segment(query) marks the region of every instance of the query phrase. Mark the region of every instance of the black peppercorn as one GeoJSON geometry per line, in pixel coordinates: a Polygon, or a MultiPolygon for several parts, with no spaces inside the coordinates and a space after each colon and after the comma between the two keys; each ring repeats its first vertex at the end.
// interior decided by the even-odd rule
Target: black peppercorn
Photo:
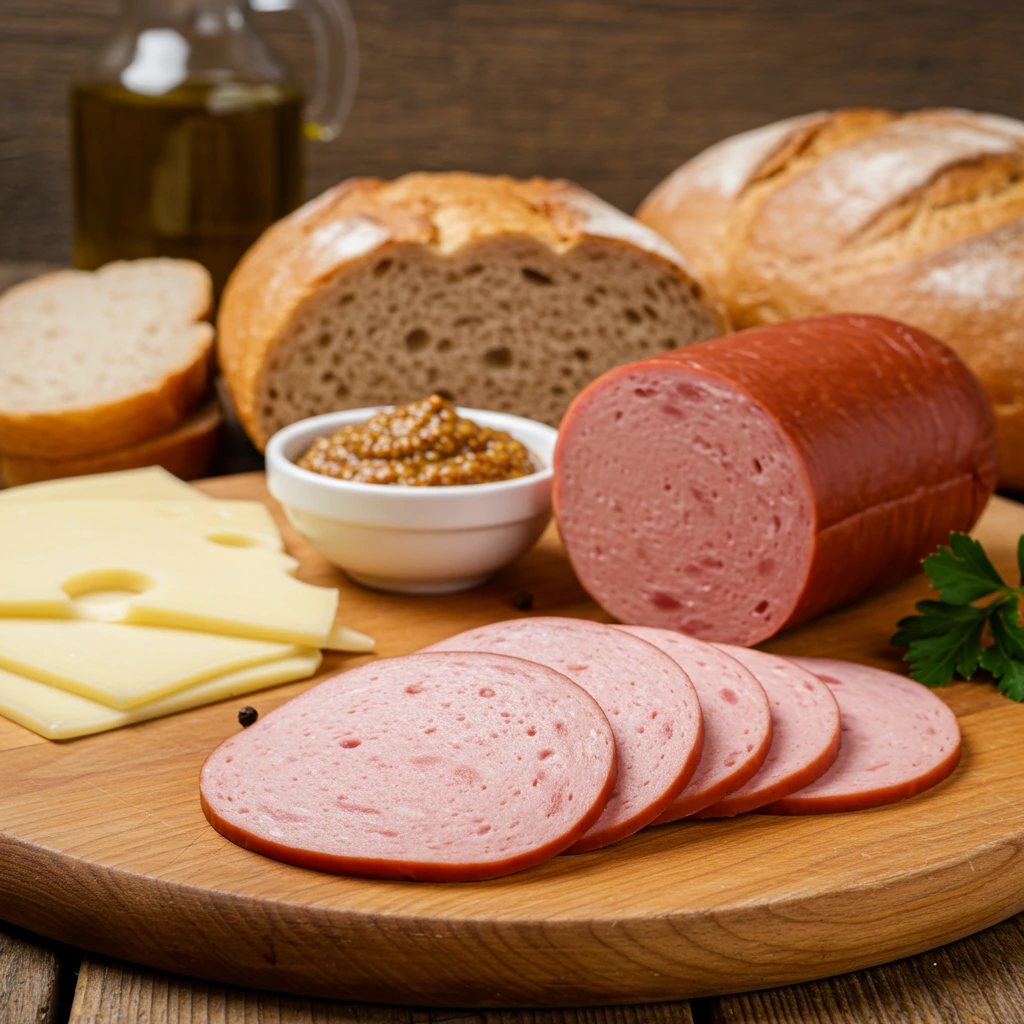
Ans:
{"type": "Polygon", "coordinates": [[[255,723],[258,718],[258,711],[252,706],[246,705],[239,710],[238,715],[238,721],[243,727],[247,727],[255,723]]]}
{"type": "Polygon", "coordinates": [[[513,598],[512,602],[515,608],[522,611],[528,611],[532,610],[534,603],[534,597],[532,593],[524,591],[516,594],[513,598]]]}

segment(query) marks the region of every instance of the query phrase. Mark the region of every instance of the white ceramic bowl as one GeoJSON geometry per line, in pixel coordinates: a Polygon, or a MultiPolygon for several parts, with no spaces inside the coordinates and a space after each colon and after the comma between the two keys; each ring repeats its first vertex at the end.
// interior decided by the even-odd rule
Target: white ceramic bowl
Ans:
{"type": "Polygon", "coordinates": [[[538,422],[502,413],[460,407],[459,413],[480,425],[507,431],[529,449],[543,468],[534,474],[506,481],[460,486],[413,487],[362,483],[336,479],[300,468],[295,462],[317,438],[333,433],[339,426],[366,421],[380,407],[340,411],[302,420],[279,431],[269,441],[266,452],[269,493],[282,503],[289,521],[324,556],[358,582],[375,589],[412,594],[442,594],[465,590],[480,584],[535,543],[551,518],[552,460],[557,430],[538,422]]]}

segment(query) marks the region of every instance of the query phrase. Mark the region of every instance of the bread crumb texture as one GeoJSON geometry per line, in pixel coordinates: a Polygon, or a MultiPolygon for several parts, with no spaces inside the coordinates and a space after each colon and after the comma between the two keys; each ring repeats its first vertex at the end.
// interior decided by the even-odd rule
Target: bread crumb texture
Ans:
{"type": "Polygon", "coordinates": [[[1000,485],[1024,489],[1024,124],[1005,117],[956,109],[925,110],[903,115],[887,110],[849,109],[794,118],[725,140],[689,161],[655,189],[636,212],[639,219],[662,235],[690,259],[725,303],[735,326],[744,327],[830,312],[862,312],[890,316],[930,332],[954,348],[982,381],[995,412],[1000,436],[1000,485]]]}
{"type": "Polygon", "coordinates": [[[596,376],[613,366],[717,335],[725,329],[724,316],[697,274],[665,239],[589,193],[567,182],[420,172],[391,182],[354,178],[319,197],[270,229],[245,256],[225,290],[218,327],[221,366],[243,423],[260,448],[275,430],[306,416],[337,409],[405,403],[436,392],[464,406],[512,412],[557,424],[573,396],[596,376]]]}

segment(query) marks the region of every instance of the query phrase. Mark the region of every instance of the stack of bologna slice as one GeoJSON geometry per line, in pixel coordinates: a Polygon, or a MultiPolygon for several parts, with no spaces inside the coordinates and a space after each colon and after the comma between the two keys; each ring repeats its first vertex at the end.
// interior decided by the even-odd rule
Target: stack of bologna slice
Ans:
{"type": "Polygon", "coordinates": [[[614,626],[573,619],[536,617],[497,623],[457,635],[416,654],[375,662],[335,676],[275,709],[216,748],[203,767],[200,784],[203,809],[214,828],[247,849],[303,866],[375,878],[458,881],[493,878],[532,866],[563,852],[583,854],[623,839],[643,828],[687,817],[720,818],[755,810],[784,815],[863,809],[911,796],[946,778],[960,759],[960,732],[951,710],[925,687],[889,672],[840,661],[808,658],[788,659],[745,648],[712,644],[658,628],[614,626]]]}

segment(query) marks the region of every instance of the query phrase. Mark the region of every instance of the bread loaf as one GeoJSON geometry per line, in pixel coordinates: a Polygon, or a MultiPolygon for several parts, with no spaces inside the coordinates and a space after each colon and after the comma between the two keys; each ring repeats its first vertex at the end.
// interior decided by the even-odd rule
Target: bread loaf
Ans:
{"type": "Polygon", "coordinates": [[[302,417],[337,409],[408,402],[437,391],[463,405],[518,413],[555,424],[580,388],[612,366],[717,335],[725,320],[690,267],[660,236],[569,182],[453,174],[412,174],[390,183],[355,178],[325,193],[268,230],[244,257],[225,288],[218,323],[220,362],[241,422],[261,449],[274,431],[302,417]]]}
{"type": "Polygon", "coordinates": [[[203,319],[210,313],[212,292],[209,274],[199,264],[183,260],[149,259],[108,264],[96,272],[58,271],[14,287],[0,297],[0,453],[52,460],[65,460],[128,448],[173,430],[201,401],[209,383],[214,328],[203,319]]]}
{"type": "Polygon", "coordinates": [[[217,400],[211,400],[172,431],[136,445],[106,453],[59,460],[43,459],[31,456],[15,456],[0,452],[0,487],[9,487],[41,481],[156,466],[160,466],[181,479],[188,480],[208,475],[215,456],[221,427],[221,417],[217,400]]]}
{"type": "Polygon", "coordinates": [[[960,354],[980,379],[993,406],[999,431],[1000,484],[1007,488],[1024,489],[1024,124],[1007,118],[951,109],[899,115],[886,110],[843,110],[791,119],[731,138],[695,157],[658,186],[638,209],[638,218],[659,232],[690,259],[724,301],[738,328],[828,312],[879,313],[910,323],[943,339],[960,354]]]}

